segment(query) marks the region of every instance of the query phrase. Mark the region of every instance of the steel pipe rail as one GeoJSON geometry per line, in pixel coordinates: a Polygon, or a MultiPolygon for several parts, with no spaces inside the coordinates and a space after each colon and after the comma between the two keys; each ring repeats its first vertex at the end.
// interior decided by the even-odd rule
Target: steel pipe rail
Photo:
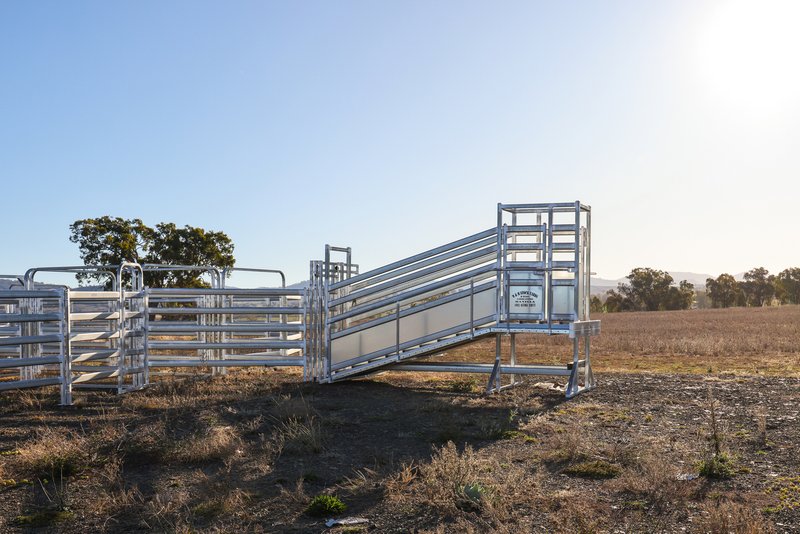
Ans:
{"type": "Polygon", "coordinates": [[[216,314],[220,315],[224,314],[229,315],[292,315],[303,314],[305,310],[300,307],[232,307],[228,308],[222,307],[200,307],[192,308],[188,307],[172,308],[151,307],[146,310],[149,314],[172,315],[212,315],[216,314]]]}
{"type": "Polygon", "coordinates": [[[225,281],[233,271],[278,274],[281,278],[281,287],[284,288],[286,287],[286,278],[284,272],[280,270],[272,269],[249,268],[237,267],[229,267],[222,270],[221,287],[225,289],[225,281]]]}
{"type": "Polygon", "coordinates": [[[266,323],[257,325],[253,324],[229,324],[211,326],[191,324],[181,325],[160,325],[157,322],[149,327],[149,332],[155,334],[178,333],[217,332],[246,333],[271,333],[292,332],[294,333],[303,332],[303,324],[278,323],[270,324],[266,323]]]}
{"type": "Polygon", "coordinates": [[[152,350],[197,350],[206,349],[247,350],[262,349],[260,350],[277,349],[303,349],[303,341],[291,341],[275,339],[276,340],[243,340],[220,342],[166,341],[153,341],[149,343],[152,350]]]}
{"type": "Polygon", "coordinates": [[[496,228],[491,228],[486,230],[435,248],[404,259],[393,262],[385,266],[348,278],[337,283],[330,284],[330,290],[336,290],[347,285],[351,285],[373,277],[419,261],[442,253],[449,250],[469,243],[481,239],[487,238],[496,234],[496,228]]]}
{"type": "Polygon", "coordinates": [[[228,288],[213,288],[209,289],[189,288],[153,288],[149,290],[151,295],[157,297],[162,295],[175,296],[201,296],[212,295],[250,296],[254,298],[261,297],[279,297],[286,296],[303,297],[305,289],[299,288],[268,288],[250,289],[228,288]]]}

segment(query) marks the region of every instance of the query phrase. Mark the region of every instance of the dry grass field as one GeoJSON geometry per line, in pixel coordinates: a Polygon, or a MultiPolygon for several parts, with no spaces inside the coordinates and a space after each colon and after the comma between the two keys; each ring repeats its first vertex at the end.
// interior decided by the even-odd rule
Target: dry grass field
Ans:
{"type": "MultiPolygon", "coordinates": [[[[599,371],[637,372],[712,373],[719,372],[750,375],[800,376],[800,306],[784,306],[771,308],[739,308],[678,311],[600,314],[592,318],[602,320],[602,335],[592,339],[593,368],[599,371]]],[[[567,340],[557,336],[526,336],[518,340],[518,358],[520,362],[554,363],[565,362],[571,353],[571,346],[567,340]]],[[[494,340],[489,340],[454,351],[449,359],[466,360],[478,358],[494,352],[494,340]]],[[[504,350],[508,353],[507,341],[504,350]]]]}
{"type": "MultiPolygon", "coordinates": [[[[603,333],[594,343],[594,361],[600,387],[569,401],[546,384],[532,380],[495,396],[482,396],[484,376],[386,373],[363,380],[326,385],[301,384],[297,371],[250,370],[212,379],[200,378],[164,383],[131,395],[77,394],[77,407],[60,409],[53,391],[23,391],[0,396],[0,532],[46,531],[59,532],[515,532],[798,532],[800,523],[800,307],[603,315],[603,333]],[[352,516],[368,519],[367,525],[325,527],[327,518],[352,516]]],[[[519,339],[521,361],[564,361],[570,353],[565,339],[519,339]]],[[[447,359],[467,359],[494,354],[491,341],[451,351],[447,359]]]]}

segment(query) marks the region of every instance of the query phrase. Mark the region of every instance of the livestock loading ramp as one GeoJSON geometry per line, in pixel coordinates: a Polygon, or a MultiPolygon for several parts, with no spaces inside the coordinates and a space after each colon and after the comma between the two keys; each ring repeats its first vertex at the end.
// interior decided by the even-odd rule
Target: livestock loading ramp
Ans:
{"type": "Polygon", "coordinates": [[[126,262],[118,266],[42,267],[29,269],[23,277],[1,276],[0,303],[0,390],[59,385],[62,404],[71,404],[73,388],[106,389],[120,394],[144,388],[154,379],[184,375],[200,367],[215,375],[235,367],[303,367],[303,380],[328,383],[385,371],[415,371],[488,373],[487,391],[498,391],[515,383],[517,375],[547,375],[568,377],[565,394],[568,398],[595,386],[590,362],[590,337],[600,333],[600,322],[589,319],[591,209],[579,202],[546,204],[498,204],[496,226],[447,244],[363,273],[353,262],[350,248],[326,246],[324,259],[311,261],[309,287],[286,287],[283,272],[271,269],[234,269],[281,276],[281,287],[225,288],[229,270],[221,271],[212,266],[144,265],[126,262]],[[516,343],[519,334],[564,335],[572,339],[572,354],[563,365],[518,365],[516,343]],[[109,277],[109,289],[87,291],[33,282],[37,272],[88,273],[109,277]],[[205,273],[210,279],[210,288],[145,288],[144,273],[182,270],[205,273]],[[496,337],[494,357],[484,362],[441,362],[444,350],[492,336],[496,337]],[[504,362],[501,339],[510,336],[510,354],[504,362]],[[511,378],[503,385],[503,374],[511,378]]]}
{"type": "Polygon", "coordinates": [[[511,375],[512,385],[516,375],[552,375],[569,377],[565,395],[571,397],[594,386],[590,358],[590,337],[600,333],[600,322],[589,320],[591,207],[576,202],[551,204],[498,204],[496,227],[361,274],[351,262],[351,249],[327,246],[325,260],[312,262],[311,279],[312,308],[318,317],[311,319],[312,335],[317,341],[310,355],[312,379],[322,382],[331,382],[383,370],[485,373],[490,375],[487,392],[502,389],[501,375],[511,375]],[[572,360],[564,365],[519,365],[516,361],[516,334],[568,335],[573,342],[572,360]],[[488,363],[414,361],[488,336],[496,336],[495,361],[488,363]],[[508,363],[502,363],[501,340],[505,334],[511,337],[511,351],[508,363]],[[331,261],[335,253],[346,253],[345,261],[331,261]]]}

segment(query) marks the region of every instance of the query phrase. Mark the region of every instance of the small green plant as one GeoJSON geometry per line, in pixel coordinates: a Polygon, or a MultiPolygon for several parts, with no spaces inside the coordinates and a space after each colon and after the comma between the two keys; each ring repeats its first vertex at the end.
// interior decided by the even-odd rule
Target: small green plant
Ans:
{"type": "Polygon", "coordinates": [[[616,477],[621,473],[621,469],[617,466],[608,462],[601,460],[593,460],[578,463],[567,467],[563,472],[568,475],[585,478],[598,479],[607,479],[616,477]]]}
{"type": "Polygon", "coordinates": [[[473,393],[478,391],[479,387],[478,382],[476,378],[468,378],[470,379],[458,380],[453,381],[450,385],[450,390],[455,393],[473,393]]]}
{"type": "Polygon", "coordinates": [[[480,508],[484,501],[489,495],[489,489],[481,483],[475,482],[464,485],[458,490],[461,498],[457,506],[462,509],[466,510],[480,508]]]}
{"type": "Polygon", "coordinates": [[[721,479],[725,479],[733,477],[737,472],[734,458],[728,453],[723,451],[723,437],[716,411],[717,404],[710,386],[708,387],[708,402],[710,415],[709,422],[710,429],[709,440],[709,450],[704,458],[699,464],[699,474],[708,478],[721,479]]]}
{"type": "Polygon", "coordinates": [[[75,516],[71,511],[57,510],[44,510],[30,514],[17,516],[13,522],[18,526],[36,528],[52,526],[59,523],[70,520],[75,516]]]}
{"type": "Polygon", "coordinates": [[[322,517],[330,515],[337,515],[342,513],[348,508],[338,497],[330,495],[323,495],[316,495],[311,501],[305,511],[307,515],[315,517],[322,517]]]}
{"type": "Polygon", "coordinates": [[[779,503],[775,506],[771,507],[773,513],[785,510],[793,510],[800,509],[800,476],[794,477],[780,477],[776,479],[774,483],[765,490],[766,495],[776,495],[779,503]]]}
{"type": "Polygon", "coordinates": [[[735,462],[732,456],[724,452],[711,455],[708,459],[704,460],[699,463],[699,474],[708,478],[721,479],[727,479],[733,477],[736,473],[736,469],[735,462]]]}

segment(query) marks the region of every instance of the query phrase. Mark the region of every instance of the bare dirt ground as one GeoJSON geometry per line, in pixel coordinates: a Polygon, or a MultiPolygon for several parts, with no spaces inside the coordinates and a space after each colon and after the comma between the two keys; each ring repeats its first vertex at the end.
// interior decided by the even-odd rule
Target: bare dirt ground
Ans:
{"type": "MultiPolygon", "coordinates": [[[[482,396],[485,376],[386,373],[363,380],[327,385],[300,384],[296,371],[251,370],[222,377],[165,383],[125,397],[80,393],[75,408],[59,408],[53,391],[26,391],[0,396],[0,531],[307,532],[799,532],[800,528],[800,381],[796,374],[800,357],[799,308],[786,307],[768,316],[761,310],[723,310],[603,316],[604,332],[595,345],[599,387],[572,400],[534,380],[492,396],[482,396]],[[318,495],[336,496],[348,509],[337,514],[308,515],[309,503],[318,495]],[[333,517],[366,517],[368,525],[327,528],[324,520],[333,517]],[[720,456],[714,450],[712,410],[716,421],[720,456]],[[640,338],[643,327],[654,334],[640,338]]],[[[524,359],[543,361],[544,354],[569,354],[563,339],[520,343],[524,359]]],[[[493,352],[489,342],[448,354],[449,359],[473,359],[493,352]]]]}

